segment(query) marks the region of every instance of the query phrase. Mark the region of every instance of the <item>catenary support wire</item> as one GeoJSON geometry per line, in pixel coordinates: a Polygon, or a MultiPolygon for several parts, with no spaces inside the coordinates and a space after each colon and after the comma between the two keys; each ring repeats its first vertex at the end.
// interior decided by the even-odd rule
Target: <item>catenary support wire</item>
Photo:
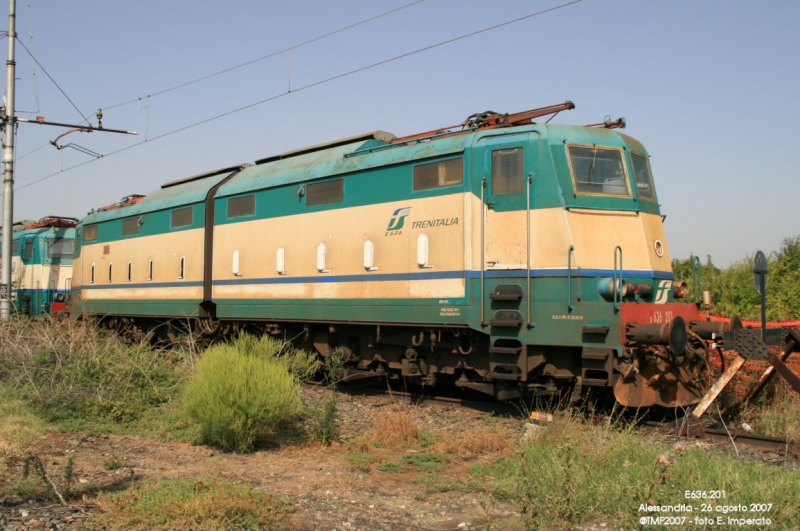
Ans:
{"type": "MultiPolygon", "coordinates": [[[[414,55],[484,33],[558,10],[583,1],[584,0],[573,0],[568,2],[514,19],[456,37],[383,60],[314,82],[294,89],[290,92],[286,92],[257,101],[161,134],[153,137],[104,154],[104,158],[132,149],[146,143],[167,137],[222,118],[284,97],[311,88],[330,82],[414,55]]],[[[100,159],[92,159],[74,165],[40,178],[17,188],[18,191],[65,172],[86,165],[100,159]]]]}

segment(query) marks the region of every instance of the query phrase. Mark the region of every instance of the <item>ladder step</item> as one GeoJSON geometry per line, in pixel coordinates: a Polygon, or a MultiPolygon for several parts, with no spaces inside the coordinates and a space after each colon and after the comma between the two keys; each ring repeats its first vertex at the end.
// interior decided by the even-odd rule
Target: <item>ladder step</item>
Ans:
{"type": "Polygon", "coordinates": [[[585,360],[599,360],[603,361],[607,360],[609,356],[613,351],[613,349],[600,348],[584,347],[581,354],[581,358],[585,360]]]}
{"type": "Polygon", "coordinates": [[[517,285],[498,285],[490,295],[490,300],[505,301],[520,301],[523,297],[523,291],[521,286],[517,285]]]}
{"type": "Polygon", "coordinates": [[[489,353],[502,354],[509,354],[516,355],[520,353],[523,347],[505,347],[489,346],[489,353]]]}
{"type": "Polygon", "coordinates": [[[486,378],[492,380],[521,380],[521,373],[489,373],[486,378]]]}
{"type": "Polygon", "coordinates": [[[608,382],[608,379],[583,379],[582,384],[584,386],[606,386],[608,382]]]}
{"type": "Polygon", "coordinates": [[[489,323],[491,326],[508,327],[520,327],[524,321],[520,312],[516,311],[510,311],[503,310],[495,312],[494,316],[489,323]]]}

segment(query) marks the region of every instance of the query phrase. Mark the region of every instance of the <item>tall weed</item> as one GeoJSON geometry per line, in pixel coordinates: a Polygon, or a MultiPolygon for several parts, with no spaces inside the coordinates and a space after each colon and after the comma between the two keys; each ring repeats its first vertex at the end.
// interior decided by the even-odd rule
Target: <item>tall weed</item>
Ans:
{"type": "Polygon", "coordinates": [[[68,423],[123,423],[136,420],[148,409],[171,400],[177,396],[180,382],[187,376],[189,368],[183,352],[178,350],[154,350],[145,344],[129,345],[114,334],[95,325],[89,321],[54,320],[15,318],[0,322],[0,381],[18,397],[32,403],[47,420],[68,423]]]}
{"type": "Polygon", "coordinates": [[[299,394],[299,378],[316,369],[316,359],[309,355],[280,356],[284,348],[282,343],[267,336],[257,339],[243,334],[231,343],[218,344],[209,348],[202,356],[194,379],[186,385],[183,395],[184,410],[199,426],[204,439],[227,449],[242,452],[251,451],[257,439],[271,432],[278,423],[301,413],[302,409],[299,394]]]}

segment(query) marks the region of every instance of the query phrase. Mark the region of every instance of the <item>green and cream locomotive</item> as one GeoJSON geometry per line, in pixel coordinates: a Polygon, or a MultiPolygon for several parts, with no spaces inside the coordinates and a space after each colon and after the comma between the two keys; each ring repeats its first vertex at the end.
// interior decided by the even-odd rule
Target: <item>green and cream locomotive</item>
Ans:
{"type": "Polygon", "coordinates": [[[700,318],[697,305],[677,302],[683,288],[675,283],[647,153],[640,142],[615,130],[622,121],[585,126],[533,123],[534,119],[574,107],[570,102],[510,116],[490,112],[474,115],[458,126],[401,138],[378,131],[164,184],[159,191],[90,213],[80,225],[70,312],[99,316],[112,326],[136,325],[157,336],[185,323],[214,335],[253,325],[328,357],[336,348],[344,356],[348,379],[402,378],[424,386],[444,383],[505,399],[519,396],[612,391],[624,406],[686,406],[698,401],[707,388],[706,353],[692,340],[691,325],[700,318]]]}

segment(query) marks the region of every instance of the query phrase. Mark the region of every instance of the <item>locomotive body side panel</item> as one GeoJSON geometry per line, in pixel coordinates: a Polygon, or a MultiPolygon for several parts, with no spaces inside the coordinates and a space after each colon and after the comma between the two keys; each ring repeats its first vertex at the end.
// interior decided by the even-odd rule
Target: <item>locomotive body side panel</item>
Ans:
{"type": "MultiPolygon", "coordinates": [[[[316,175],[326,170],[307,161],[282,161],[246,170],[221,189],[215,206],[214,299],[219,317],[288,320],[331,320],[410,323],[437,322],[449,324],[464,322],[466,313],[459,308],[465,298],[465,248],[470,240],[465,218],[465,178],[463,173],[450,185],[414,190],[414,166],[462,161],[463,156],[458,150],[438,149],[447,155],[382,166],[362,160],[369,170],[352,173],[336,173],[335,178],[309,180],[308,174],[316,175]],[[340,187],[340,196],[328,203],[310,204],[305,196],[317,183],[340,187]],[[229,213],[236,200],[252,195],[252,211],[229,213]],[[419,264],[420,245],[427,256],[427,263],[419,264]],[[371,267],[365,267],[365,253],[371,257],[371,267]],[[278,252],[282,258],[283,271],[278,270],[278,252]],[[324,263],[318,261],[324,252],[324,263]]],[[[395,151],[382,157],[389,161],[402,160],[395,151]]],[[[353,150],[353,146],[346,146],[341,153],[328,154],[335,158],[353,150]]]]}

